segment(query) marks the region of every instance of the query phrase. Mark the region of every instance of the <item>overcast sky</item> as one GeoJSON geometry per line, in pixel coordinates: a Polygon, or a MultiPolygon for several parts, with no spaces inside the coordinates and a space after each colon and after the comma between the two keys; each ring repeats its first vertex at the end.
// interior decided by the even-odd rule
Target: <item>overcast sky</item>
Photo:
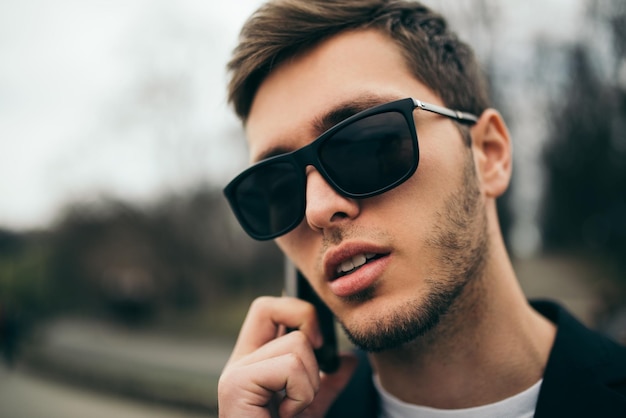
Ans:
{"type": "MultiPolygon", "coordinates": [[[[245,164],[240,141],[227,141],[239,133],[238,124],[225,104],[225,64],[244,20],[261,1],[255,0],[209,1],[200,0],[1,0],[0,8],[0,227],[23,228],[46,226],[65,202],[108,195],[145,203],[162,193],[185,188],[204,180],[221,185],[245,164]]],[[[570,0],[534,0],[526,2],[501,2],[508,40],[521,43],[536,31],[562,37],[573,36],[579,11],[570,0]]],[[[453,0],[442,3],[468,4],[472,1],[453,0]]],[[[523,55],[509,57],[513,66],[523,55]]]]}

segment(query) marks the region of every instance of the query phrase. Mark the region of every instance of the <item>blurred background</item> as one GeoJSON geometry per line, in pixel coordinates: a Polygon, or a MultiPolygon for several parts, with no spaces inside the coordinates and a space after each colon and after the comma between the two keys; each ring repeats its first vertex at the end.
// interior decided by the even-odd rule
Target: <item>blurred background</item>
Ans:
{"type": "MultiPolygon", "coordinates": [[[[227,209],[220,188],[247,164],[245,136],[224,99],[227,76],[224,68],[244,20],[260,4],[260,0],[235,0],[227,2],[144,0],[3,0],[0,4],[0,351],[0,415],[4,417],[65,417],[69,416],[166,417],[214,416],[217,380],[251,300],[259,294],[281,294],[283,259],[272,243],[257,243],[245,236],[227,209]]],[[[489,77],[494,103],[508,122],[514,141],[515,172],[511,188],[499,203],[501,221],[517,272],[528,296],[558,299],[587,324],[626,344],[626,4],[620,0],[531,0],[524,2],[485,0],[429,0],[429,4],[447,16],[452,27],[474,47],[489,77]]]]}

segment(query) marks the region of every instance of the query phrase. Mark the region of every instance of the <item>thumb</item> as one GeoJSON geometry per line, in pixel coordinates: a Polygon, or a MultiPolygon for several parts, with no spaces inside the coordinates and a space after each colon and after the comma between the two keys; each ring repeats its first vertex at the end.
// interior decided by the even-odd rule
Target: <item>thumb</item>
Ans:
{"type": "Polygon", "coordinates": [[[312,404],[299,416],[304,417],[323,417],[336,399],[346,386],[356,369],[358,362],[358,358],[352,353],[342,353],[340,356],[340,365],[337,371],[330,374],[322,373],[320,384],[320,388],[312,404]]]}

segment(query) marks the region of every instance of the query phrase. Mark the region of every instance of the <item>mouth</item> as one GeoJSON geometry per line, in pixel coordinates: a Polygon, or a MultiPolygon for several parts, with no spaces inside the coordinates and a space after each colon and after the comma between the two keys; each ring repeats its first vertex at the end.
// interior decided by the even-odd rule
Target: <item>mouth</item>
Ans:
{"type": "Polygon", "coordinates": [[[365,243],[350,243],[329,251],[325,257],[325,271],[330,291],[340,298],[348,298],[358,294],[375,285],[385,272],[392,260],[391,256],[392,250],[376,245],[372,245],[365,243]]]}
{"type": "Polygon", "coordinates": [[[338,264],[335,269],[334,274],[331,278],[331,281],[345,276],[353,273],[367,264],[384,256],[386,254],[368,253],[360,253],[345,260],[338,264]]]}

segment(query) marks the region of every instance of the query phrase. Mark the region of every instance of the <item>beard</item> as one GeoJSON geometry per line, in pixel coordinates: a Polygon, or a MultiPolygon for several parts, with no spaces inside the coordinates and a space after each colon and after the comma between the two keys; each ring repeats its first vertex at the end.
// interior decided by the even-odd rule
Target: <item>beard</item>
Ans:
{"type": "MultiPolygon", "coordinates": [[[[464,162],[464,184],[446,199],[443,212],[439,212],[435,227],[430,237],[426,238],[426,245],[437,254],[437,268],[425,280],[427,292],[421,299],[408,301],[402,305],[394,307],[393,312],[384,314],[357,330],[341,325],[349,340],[356,346],[368,352],[379,352],[399,347],[427,334],[439,324],[442,318],[451,311],[469,283],[479,281],[482,276],[488,251],[486,211],[479,191],[477,177],[470,151],[464,162]]],[[[375,296],[376,290],[371,288],[357,295],[353,295],[354,300],[362,302],[371,299],[375,296]]]]}

